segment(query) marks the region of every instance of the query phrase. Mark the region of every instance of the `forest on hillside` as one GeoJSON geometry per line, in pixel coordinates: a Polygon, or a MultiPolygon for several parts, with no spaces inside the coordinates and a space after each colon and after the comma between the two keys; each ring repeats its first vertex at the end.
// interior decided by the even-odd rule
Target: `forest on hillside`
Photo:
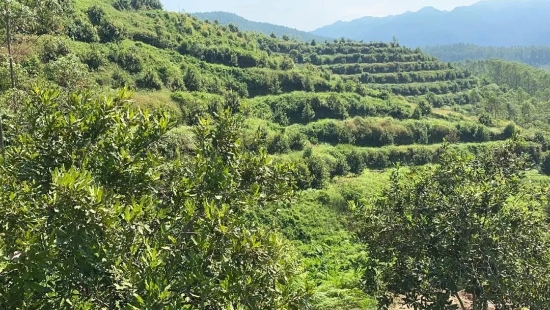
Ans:
{"type": "Polygon", "coordinates": [[[497,59],[518,62],[545,69],[550,69],[550,47],[546,46],[526,46],[504,47],[481,46],[470,44],[458,43],[457,44],[430,46],[423,48],[423,51],[430,55],[432,55],[443,61],[450,62],[460,62],[468,60],[476,61],[477,60],[484,60],[497,59]]]}
{"type": "Polygon", "coordinates": [[[96,1],[19,0],[6,2],[0,23],[0,95],[0,309],[386,309],[403,305],[416,309],[546,309],[550,304],[550,207],[550,104],[549,73],[521,64],[496,59],[451,64],[395,41],[366,43],[343,39],[318,41],[244,31],[234,24],[225,25],[186,14],[163,11],[159,0],[108,0],[96,1]]]}
{"type": "Polygon", "coordinates": [[[313,40],[324,41],[328,39],[324,37],[315,35],[308,32],[302,31],[288,27],[262,22],[254,22],[232,13],[217,11],[219,12],[209,12],[193,13],[192,15],[197,17],[202,20],[213,22],[228,26],[231,24],[238,27],[243,31],[262,33],[266,35],[272,35],[272,34],[281,38],[292,38],[304,42],[313,40]]]}

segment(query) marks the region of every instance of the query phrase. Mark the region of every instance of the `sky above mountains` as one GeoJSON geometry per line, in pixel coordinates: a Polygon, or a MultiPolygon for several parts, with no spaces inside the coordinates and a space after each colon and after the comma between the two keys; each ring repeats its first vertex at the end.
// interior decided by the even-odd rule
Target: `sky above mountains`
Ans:
{"type": "Polygon", "coordinates": [[[301,30],[310,31],[335,22],[339,20],[350,20],[366,16],[385,16],[399,14],[409,11],[416,11],[427,6],[432,6],[441,10],[451,10],[458,6],[468,6],[480,0],[279,0],[275,1],[255,0],[161,0],[167,10],[192,13],[197,12],[223,11],[235,13],[249,20],[265,22],[292,27],[301,30]]]}

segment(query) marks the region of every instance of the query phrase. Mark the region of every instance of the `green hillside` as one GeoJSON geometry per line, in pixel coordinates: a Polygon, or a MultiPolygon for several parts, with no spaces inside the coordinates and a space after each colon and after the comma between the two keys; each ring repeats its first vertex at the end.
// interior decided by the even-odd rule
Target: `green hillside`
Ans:
{"type": "Polygon", "coordinates": [[[497,59],[524,63],[533,66],[549,70],[550,66],[550,47],[542,45],[540,46],[516,46],[508,47],[482,46],[471,44],[458,43],[456,44],[429,46],[422,49],[427,53],[445,61],[455,62],[483,60],[497,59]]]}
{"type": "Polygon", "coordinates": [[[232,13],[224,12],[202,12],[198,13],[192,13],[192,15],[197,17],[202,20],[206,20],[224,25],[228,25],[233,24],[243,31],[252,32],[258,32],[269,36],[274,35],[283,38],[295,39],[304,42],[313,40],[324,41],[328,39],[324,37],[315,35],[307,32],[283,26],[268,23],[251,21],[232,13]]]}
{"type": "MultiPolygon", "coordinates": [[[[505,149],[509,157],[524,153],[532,164],[526,183],[541,184],[549,180],[537,171],[550,172],[548,150],[549,119],[527,117],[526,102],[535,107],[547,106],[542,82],[522,91],[523,83],[510,85],[476,66],[465,67],[442,62],[418,49],[410,49],[393,43],[362,43],[353,41],[307,42],[243,31],[234,26],[202,21],[190,15],[162,11],[157,0],[76,1],[58,7],[52,2],[18,1],[27,8],[14,7],[2,26],[10,25],[15,32],[11,41],[15,89],[12,85],[9,53],[3,46],[0,67],[0,107],[5,151],[0,157],[0,254],[0,306],[20,308],[99,309],[375,309],[383,299],[368,281],[372,262],[362,225],[368,218],[358,213],[395,180],[390,171],[398,162],[422,176],[432,175],[421,167],[440,162],[446,151],[457,155],[456,164],[507,183],[496,171],[502,167],[482,169],[468,159],[474,156],[495,162],[492,149],[505,149]],[[51,4],[59,11],[45,10],[43,4],[51,4]],[[130,96],[118,90],[125,87],[134,93],[130,96]]],[[[516,181],[516,165],[502,173],[516,181]]],[[[495,184],[483,179],[488,189],[495,184]]]]}

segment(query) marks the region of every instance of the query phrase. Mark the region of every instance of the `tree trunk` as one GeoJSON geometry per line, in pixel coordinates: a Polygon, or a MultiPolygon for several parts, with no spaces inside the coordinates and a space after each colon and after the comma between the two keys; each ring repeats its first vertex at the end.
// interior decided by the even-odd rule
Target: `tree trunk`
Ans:
{"type": "MultiPolygon", "coordinates": [[[[11,86],[12,90],[15,89],[15,83],[14,68],[12,51],[11,46],[11,40],[12,42],[11,33],[11,21],[10,14],[7,1],[5,3],[5,9],[6,17],[5,15],[6,33],[6,41],[7,45],[9,62],[10,74],[11,86]]],[[[2,114],[0,114],[0,149],[3,156],[5,150],[4,137],[2,117],[2,114]]]]}
{"type": "Polygon", "coordinates": [[[15,87],[14,67],[13,60],[11,45],[12,38],[11,35],[11,20],[7,2],[5,3],[6,19],[5,21],[6,25],[6,37],[8,53],[9,61],[10,72],[11,84],[12,89],[16,88],[15,87]]]}
{"type": "Polygon", "coordinates": [[[5,152],[4,138],[3,127],[2,117],[2,114],[0,112],[0,151],[3,156],[5,152]]]}
{"type": "Polygon", "coordinates": [[[457,292],[455,295],[460,305],[461,309],[462,310],[466,310],[466,309],[462,300],[459,293],[457,292]]]}

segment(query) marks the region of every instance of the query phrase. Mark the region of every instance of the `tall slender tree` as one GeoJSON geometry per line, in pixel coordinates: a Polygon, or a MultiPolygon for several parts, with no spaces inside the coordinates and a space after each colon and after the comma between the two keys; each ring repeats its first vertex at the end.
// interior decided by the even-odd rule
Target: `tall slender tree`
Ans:
{"type": "MultiPolygon", "coordinates": [[[[5,31],[5,43],[7,48],[10,76],[10,86],[12,90],[16,89],[15,65],[13,48],[14,36],[19,33],[26,34],[43,34],[57,32],[62,29],[63,21],[65,15],[71,8],[71,2],[68,0],[3,0],[3,5],[0,9],[0,27],[5,31]]],[[[3,128],[2,123],[2,114],[0,114],[0,150],[3,154],[5,145],[3,128]]],[[[13,96],[11,106],[15,105],[13,96]]]]}

